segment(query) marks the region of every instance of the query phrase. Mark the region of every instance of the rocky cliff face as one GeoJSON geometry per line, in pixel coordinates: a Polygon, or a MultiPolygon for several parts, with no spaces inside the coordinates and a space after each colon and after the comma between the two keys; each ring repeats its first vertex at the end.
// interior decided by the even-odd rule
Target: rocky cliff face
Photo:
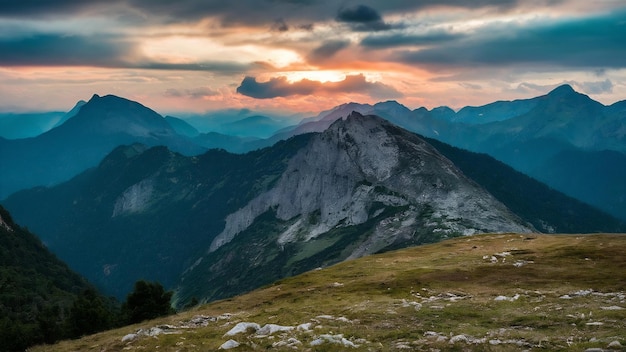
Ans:
{"type": "MultiPolygon", "coordinates": [[[[258,216],[274,208],[279,219],[285,221],[296,218],[296,222],[280,235],[279,243],[311,239],[337,226],[350,226],[364,223],[374,214],[370,211],[378,204],[384,207],[406,207],[392,218],[399,226],[385,226],[386,222],[379,223],[374,237],[387,240],[415,232],[420,223],[417,219],[429,217],[425,225],[434,226],[433,230],[447,234],[471,234],[483,232],[527,232],[531,229],[490,195],[464,176],[454,165],[423,140],[398,128],[379,118],[352,113],[346,120],[339,120],[295,156],[274,188],[256,198],[243,208],[228,216],[225,229],[212,243],[211,251],[215,250],[251,225],[258,216]],[[320,214],[311,221],[312,214],[320,214]]],[[[363,255],[381,248],[376,239],[368,239],[367,251],[361,248],[353,255],[363,255]]]]}

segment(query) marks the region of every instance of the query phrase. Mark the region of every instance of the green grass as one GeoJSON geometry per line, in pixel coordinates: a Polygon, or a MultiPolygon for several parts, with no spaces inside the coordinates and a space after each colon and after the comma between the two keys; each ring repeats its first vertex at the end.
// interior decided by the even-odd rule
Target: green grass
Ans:
{"type": "Polygon", "coordinates": [[[214,350],[231,338],[242,344],[236,351],[263,350],[292,351],[290,347],[274,347],[275,343],[292,338],[299,339],[298,351],[398,351],[402,350],[489,351],[563,351],[605,348],[614,340],[626,345],[626,310],[606,310],[612,306],[626,307],[626,255],[626,235],[524,235],[510,234],[473,236],[370,256],[288,278],[247,294],[201,306],[177,315],[50,346],[40,346],[32,351],[83,351],[148,350],[173,351],[214,350]],[[162,324],[179,325],[197,315],[218,316],[225,313],[235,314],[229,319],[212,322],[205,327],[178,330],[180,334],[139,338],[122,344],[121,338],[128,333],[162,324]],[[222,335],[239,322],[256,322],[262,326],[268,323],[291,326],[311,322],[314,327],[311,332],[291,331],[263,339],[247,332],[229,338],[222,335]],[[341,335],[360,347],[352,348],[326,343],[316,346],[310,344],[322,334],[341,335]],[[474,341],[450,343],[451,338],[460,333],[474,341]],[[482,257],[510,251],[496,263],[482,257]],[[498,295],[512,297],[517,294],[519,299],[511,301],[495,301],[498,295]],[[576,290],[593,290],[591,294],[575,296],[576,290]],[[319,315],[331,315],[342,320],[320,318],[319,315]],[[525,265],[516,268],[513,263],[525,260],[525,265]],[[571,299],[560,298],[570,294],[571,299]]]}

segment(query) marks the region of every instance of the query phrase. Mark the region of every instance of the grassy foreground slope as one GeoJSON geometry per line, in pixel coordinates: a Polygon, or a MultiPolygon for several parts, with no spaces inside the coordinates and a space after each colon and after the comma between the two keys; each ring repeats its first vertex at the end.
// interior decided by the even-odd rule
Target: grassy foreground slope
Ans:
{"type": "Polygon", "coordinates": [[[471,350],[497,351],[550,350],[622,349],[626,342],[626,235],[528,235],[509,234],[472,236],[366,257],[296,276],[244,295],[198,307],[177,315],[50,346],[36,347],[32,351],[115,351],[120,350],[209,351],[240,344],[231,351],[269,350],[284,351],[322,351],[471,350]],[[239,333],[225,335],[235,327],[241,328],[239,333]]]}

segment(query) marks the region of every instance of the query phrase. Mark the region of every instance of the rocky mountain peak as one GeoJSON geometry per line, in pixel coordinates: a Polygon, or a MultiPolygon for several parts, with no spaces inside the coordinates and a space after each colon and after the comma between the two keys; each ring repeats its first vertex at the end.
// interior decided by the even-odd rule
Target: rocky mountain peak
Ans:
{"type": "Polygon", "coordinates": [[[392,219],[380,219],[371,237],[350,254],[355,257],[374,252],[396,241],[408,240],[419,230],[429,229],[449,234],[470,234],[480,232],[527,232],[531,230],[505,207],[463,175],[454,165],[418,136],[398,128],[379,117],[352,112],[344,119],[337,120],[324,132],[316,136],[290,160],[287,168],[273,188],[257,197],[244,207],[227,217],[224,230],[213,241],[210,251],[215,251],[251,225],[257,217],[273,208],[279,220],[291,222],[291,226],[279,236],[279,243],[310,240],[335,228],[362,224],[375,218],[386,211],[393,213],[392,219]],[[393,221],[400,221],[396,226],[389,226],[393,221]]]}

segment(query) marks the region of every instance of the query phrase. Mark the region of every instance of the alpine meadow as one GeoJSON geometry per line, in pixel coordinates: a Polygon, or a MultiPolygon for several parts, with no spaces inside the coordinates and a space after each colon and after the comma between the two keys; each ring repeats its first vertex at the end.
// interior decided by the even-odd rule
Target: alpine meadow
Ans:
{"type": "Polygon", "coordinates": [[[546,0],[504,1],[250,0],[221,0],[0,2],[0,351],[586,351],[620,351],[626,348],[626,63],[626,6],[618,1],[546,0]]]}

